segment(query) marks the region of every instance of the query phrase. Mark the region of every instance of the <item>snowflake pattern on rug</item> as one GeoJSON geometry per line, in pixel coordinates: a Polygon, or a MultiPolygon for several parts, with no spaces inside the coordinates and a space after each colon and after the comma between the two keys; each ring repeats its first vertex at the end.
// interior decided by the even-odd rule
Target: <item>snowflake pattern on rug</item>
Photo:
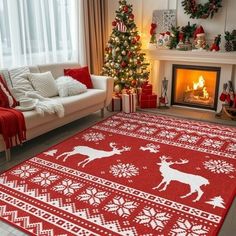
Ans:
{"type": "Polygon", "coordinates": [[[105,139],[105,135],[101,134],[103,133],[93,132],[88,133],[84,134],[82,138],[86,141],[93,142],[95,142],[100,141],[105,139]]]}
{"type": "Polygon", "coordinates": [[[236,152],[236,144],[232,143],[231,145],[230,143],[226,150],[233,152],[236,152]]]}
{"type": "Polygon", "coordinates": [[[162,130],[164,131],[161,131],[158,135],[162,137],[169,138],[167,139],[171,139],[176,138],[174,137],[178,134],[176,132],[166,131],[162,130]]]}
{"type": "Polygon", "coordinates": [[[122,129],[128,130],[131,131],[135,130],[138,126],[139,125],[129,124],[131,123],[126,123],[121,126],[119,127],[122,129]]]}
{"type": "Polygon", "coordinates": [[[41,172],[43,173],[39,173],[41,174],[37,176],[32,179],[31,181],[40,185],[44,187],[46,187],[50,185],[59,178],[57,175],[54,175],[48,172],[41,172]]]}
{"type": "Polygon", "coordinates": [[[54,190],[63,194],[67,196],[71,196],[73,194],[79,189],[83,186],[83,184],[74,182],[73,181],[69,179],[64,179],[66,180],[61,181],[58,185],[54,186],[53,189],[54,190]]]}
{"type": "Polygon", "coordinates": [[[144,225],[156,230],[159,229],[163,229],[166,224],[167,224],[171,217],[171,214],[169,214],[165,212],[160,212],[151,207],[145,207],[142,211],[135,219],[136,222],[140,224],[144,224],[144,225]]]}
{"type": "Polygon", "coordinates": [[[217,149],[221,148],[221,147],[223,144],[223,142],[211,139],[205,139],[203,143],[201,145],[208,147],[217,148],[217,149]]]}
{"type": "Polygon", "coordinates": [[[130,178],[139,174],[139,168],[134,166],[135,165],[131,164],[127,163],[128,164],[119,163],[119,164],[111,166],[110,168],[110,172],[114,177],[123,178],[121,177],[126,178],[130,178]]]}
{"type": "Polygon", "coordinates": [[[207,235],[207,234],[209,230],[208,228],[203,226],[204,225],[194,223],[184,219],[180,218],[178,220],[171,231],[172,234],[170,235],[175,236],[200,236],[207,235]]]}
{"type": "Polygon", "coordinates": [[[38,170],[38,169],[29,165],[24,165],[20,167],[21,168],[16,169],[11,172],[14,175],[19,176],[19,177],[24,179],[25,178],[31,177],[29,176],[37,172],[38,170]]]}
{"type": "Polygon", "coordinates": [[[139,204],[133,201],[130,201],[123,198],[123,197],[118,196],[114,198],[113,199],[113,200],[106,205],[105,208],[106,211],[114,213],[122,217],[127,218],[132,212],[133,211],[137,208],[139,204]]]}
{"type": "Polygon", "coordinates": [[[138,132],[149,135],[152,134],[154,134],[155,133],[157,129],[148,127],[141,127],[138,131],[138,132]]]}
{"type": "Polygon", "coordinates": [[[115,127],[119,125],[121,123],[117,121],[115,121],[111,119],[112,120],[107,120],[104,124],[104,125],[112,127],[115,127]]]}
{"type": "Polygon", "coordinates": [[[185,134],[186,135],[182,135],[179,139],[179,141],[191,143],[196,143],[200,138],[196,136],[193,136],[185,134]]]}
{"type": "Polygon", "coordinates": [[[234,172],[235,170],[235,169],[232,164],[225,162],[227,161],[221,160],[214,160],[210,159],[212,160],[206,161],[203,163],[205,169],[209,170],[214,173],[221,174],[219,173],[228,174],[231,172],[234,172]]]}
{"type": "Polygon", "coordinates": [[[107,192],[103,191],[101,191],[93,187],[88,187],[82,194],[78,195],[77,199],[81,201],[87,202],[88,203],[93,206],[98,206],[103,200],[109,196],[109,194],[107,192]]]}

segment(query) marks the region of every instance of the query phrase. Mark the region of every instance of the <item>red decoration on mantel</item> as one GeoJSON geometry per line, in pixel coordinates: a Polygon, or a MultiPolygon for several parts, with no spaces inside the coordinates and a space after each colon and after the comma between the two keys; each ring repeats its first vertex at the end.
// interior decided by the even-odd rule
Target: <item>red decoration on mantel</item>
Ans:
{"type": "Polygon", "coordinates": [[[162,116],[138,113],[127,114],[119,113],[102,121],[38,155],[14,167],[0,175],[0,218],[31,235],[142,235],[178,235],[180,231],[182,235],[202,235],[211,236],[217,234],[235,196],[236,179],[236,143],[235,138],[236,128],[214,125],[162,116]]]}

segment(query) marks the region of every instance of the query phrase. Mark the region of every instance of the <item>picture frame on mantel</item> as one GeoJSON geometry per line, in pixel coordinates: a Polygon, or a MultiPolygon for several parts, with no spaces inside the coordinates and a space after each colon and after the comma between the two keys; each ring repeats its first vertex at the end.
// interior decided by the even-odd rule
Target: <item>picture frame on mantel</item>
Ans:
{"type": "Polygon", "coordinates": [[[161,33],[166,33],[164,32],[170,31],[172,26],[176,26],[177,22],[176,17],[176,9],[168,9],[166,10],[154,10],[153,12],[152,19],[152,23],[156,23],[157,25],[157,27],[156,32],[157,36],[161,33]]]}

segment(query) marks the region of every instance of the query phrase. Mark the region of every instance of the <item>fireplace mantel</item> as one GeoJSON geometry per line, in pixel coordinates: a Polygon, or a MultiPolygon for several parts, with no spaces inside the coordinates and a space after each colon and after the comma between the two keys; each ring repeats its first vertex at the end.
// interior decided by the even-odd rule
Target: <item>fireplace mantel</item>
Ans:
{"type": "MultiPolygon", "coordinates": [[[[221,68],[219,85],[218,90],[218,94],[220,94],[223,88],[223,84],[228,82],[231,79],[236,87],[236,52],[222,52],[200,51],[184,51],[164,49],[146,49],[143,50],[150,62],[150,76],[149,80],[153,85],[154,91],[159,95],[161,95],[162,80],[165,76],[169,82],[168,85],[167,94],[169,102],[169,106],[170,104],[172,92],[172,69],[175,64],[202,66],[208,66],[219,67],[221,68]]],[[[219,99],[217,107],[217,112],[221,111],[222,103],[219,99]]]]}
{"type": "Polygon", "coordinates": [[[236,52],[222,52],[202,51],[181,51],[177,50],[161,49],[145,49],[144,51],[147,55],[150,60],[168,61],[191,62],[199,62],[208,63],[225,64],[236,65],[236,52]]]}

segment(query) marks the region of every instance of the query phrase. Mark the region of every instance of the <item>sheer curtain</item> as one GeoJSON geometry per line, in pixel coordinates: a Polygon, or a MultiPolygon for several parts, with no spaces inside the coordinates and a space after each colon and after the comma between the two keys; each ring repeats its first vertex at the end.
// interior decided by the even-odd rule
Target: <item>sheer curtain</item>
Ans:
{"type": "Polygon", "coordinates": [[[23,65],[38,64],[67,61],[78,61],[79,35],[79,21],[81,14],[79,17],[80,1],[74,0],[0,0],[0,67],[11,67],[23,65]]]}

